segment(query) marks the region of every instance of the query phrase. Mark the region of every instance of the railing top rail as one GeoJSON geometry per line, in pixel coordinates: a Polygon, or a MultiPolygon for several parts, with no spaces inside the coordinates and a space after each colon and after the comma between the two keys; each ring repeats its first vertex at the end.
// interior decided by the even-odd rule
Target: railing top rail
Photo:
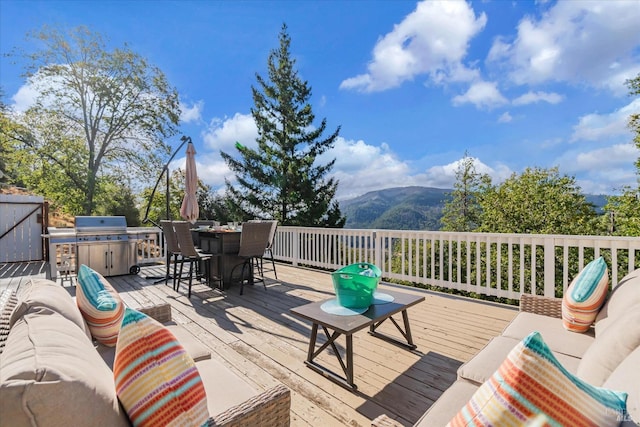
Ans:
{"type": "Polygon", "coordinates": [[[280,226],[279,229],[292,231],[303,230],[306,232],[312,232],[316,231],[324,233],[330,232],[337,234],[350,232],[373,233],[383,235],[396,234],[394,235],[415,234],[427,234],[440,235],[463,236],[474,236],[497,237],[505,238],[512,237],[534,239],[584,240],[599,241],[613,241],[636,242],[640,245],[640,237],[620,236],[581,235],[543,234],[519,233],[496,233],[474,232],[462,232],[431,230],[402,230],[380,229],[360,229],[312,227],[296,226],[280,226]]]}

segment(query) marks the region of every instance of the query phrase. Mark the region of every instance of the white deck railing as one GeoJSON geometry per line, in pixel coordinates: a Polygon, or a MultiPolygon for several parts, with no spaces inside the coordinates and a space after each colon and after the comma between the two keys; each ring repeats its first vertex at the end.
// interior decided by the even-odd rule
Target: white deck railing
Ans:
{"type": "Polygon", "coordinates": [[[640,265],[640,238],[605,236],[544,235],[385,230],[337,229],[280,226],[278,230],[274,246],[274,258],[294,264],[333,270],[352,263],[364,262],[373,263],[381,269],[383,279],[391,279],[517,300],[523,292],[548,296],[561,296],[575,275],[590,261],[600,256],[605,257],[610,271],[611,282],[614,286],[622,277],[640,265]]]}
{"type": "MultiPolygon", "coordinates": [[[[613,286],[629,272],[640,266],[640,238],[628,237],[513,234],[351,229],[338,229],[279,226],[274,244],[274,257],[281,261],[333,271],[349,264],[362,262],[373,263],[381,269],[383,278],[517,300],[522,292],[548,296],[560,296],[578,272],[590,261],[599,256],[605,257],[613,286]]],[[[155,227],[129,227],[131,265],[141,265],[165,261],[162,231],[155,227]]],[[[65,268],[75,271],[76,248],[72,230],[66,233],[59,230],[49,238],[49,251],[52,277],[65,268]]]]}

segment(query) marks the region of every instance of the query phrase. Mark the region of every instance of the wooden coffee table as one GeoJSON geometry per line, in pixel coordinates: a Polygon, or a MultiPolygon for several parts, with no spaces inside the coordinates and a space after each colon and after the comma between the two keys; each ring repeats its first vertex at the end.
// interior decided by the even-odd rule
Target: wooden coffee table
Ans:
{"type": "Polygon", "coordinates": [[[353,363],[353,333],[368,327],[371,335],[411,349],[416,349],[412,339],[407,309],[425,300],[424,296],[420,296],[393,291],[386,290],[380,293],[392,296],[393,302],[371,305],[367,311],[361,314],[351,315],[346,316],[326,313],[321,307],[327,300],[318,301],[290,309],[292,314],[312,322],[312,326],[308,354],[305,363],[308,367],[341,385],[354,390],[358,389],[354,382],[353,363]],[[330,345],[337,358],[344,373],[344,377],[321,365],[313,359],[330,345]],[[380,333],[376,329],[389,318],[403,336],[406,342],[399,340],[394,337],[380,333]],[[335,344],[337,338],[342,335],[346,337],[346,360],[341,356],[335,344]],[[319,325],[321,326],[328,340],[317,349],[315,349],[319,325]],[[401,312],[404,330],[392,316],[401,312]]]}

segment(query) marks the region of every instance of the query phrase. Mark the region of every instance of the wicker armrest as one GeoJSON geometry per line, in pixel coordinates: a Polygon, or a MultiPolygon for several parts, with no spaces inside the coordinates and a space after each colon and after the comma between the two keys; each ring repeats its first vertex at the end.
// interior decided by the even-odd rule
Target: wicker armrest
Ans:
{"type": "Polygon", "coordinates": [[[5,342],[8,336],[10,330],[9,323],[10,317],[13,311],[17,304],[17,297],[14,291],[5,290],[0,292],[0,355],[3,351],[5,342]]]}
{"type": "Polygon", "coordinates": [[[372,419],[371,425],[374,427],[403,427],[403,424],[402,424],[397,421],[392,419],[386,415],[384,413],[373,420],[372,419]]]}
{"type": "Polygon", "coordinates": [[[280,384],[240,404],[230,408],[222,413],[208,419],[208,427],[224,426],[228,427],[243,426],[272,426],[277,427],[290,425],[290,413],[291,399],[289,387],[280,384]]]}
{"type": "Polygon", "coordinates": [[[520,311],[544,315],[556,318],[562,318],[562,299],[558,298],[546,297],[527,294],[522,294],[520,297],[520,311]]]}
{"type": "Polygon", "coordinates": [[[171,305],[168,303],[162,303],[156,305],[138,308],[137,310],[145,314],[163,324],[172,321],[171,305]]]}

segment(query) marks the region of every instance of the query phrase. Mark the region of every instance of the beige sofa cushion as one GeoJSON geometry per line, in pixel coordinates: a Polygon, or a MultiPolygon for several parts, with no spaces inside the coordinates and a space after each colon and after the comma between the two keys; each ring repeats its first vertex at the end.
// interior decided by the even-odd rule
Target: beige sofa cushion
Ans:
{"type": "Polygon", "coordinates": [[[16,321],[23,317],[23,315],[33,308],[43,307],[59,314],[77,325],[89,338],[91,337],[89,329],[85,321],[77,307],[75,301],[65,289],[54,282],[46,279],[34,279],[26,284],[22,285],[18,294],[18,303],[11,316],[9,322],[10,329],[16,321]]]}
{"type": "MultiPolygon", "coordinates": [[[[583,356],[577,371],[577,376],[595,386],[602,386],[607,379],[619,364],[633,351],[640,346],[640,305],[633,311],[626,312],[614,318],[610,326],[604,332],[599,334],[583,356]]],[[[636,368],[640,369],[640,365],[636,368]]]]}
{"type": "Polygon", "coordinates": [[[169,329],[195,362],[211,358],[211,354],[210,349],[197,339],[190,332],[174,322],[169,322],[164,325],[169,329]]]}
{"type": "Polygon", "coordinates": [[[640,269],[636,269],[621,279],[617,285],[612,291],[596,318],[595,327],[596,336],[601,333],[614,321],[616,317],[630,310],[634,307],[640,306],[640,269]]]}
{"type": "MultiPolygon", "coordinates": [[[[210,350],[190,333],[182,327],[173,322],[169,322],[164,324],[172,333],[195,362],[211,358],[211,354],[210,350]]],[[[109,347],[98,343],[96,347],[97,351],[110,369],[113,369],[113,367],[115,356],[115,347],[109,347]]]]}
{"type": "Polygon", "coordinates": [[[415,427],[426,427],[445,426],[471,398],[478,388],[478,386],[465,380],[458,380],[446,390],[421,418],[415,425],[415,427]]]}
{"type": "Polygon", "coordinates": [[[213,359],[207,359],[195,363],[203,382],[207,398],[207,405],[209,413],[213,418],[217,415],[225,411],[234,406],[242,403],[258,394],[250,385],[218,361],[213,359]]]}
{"type": "MultiPolygon", "coordinates": [[[[481,385],[491,377],[500,366],[514,347],[522,341],[509,337],[499,336],[494,338],[476,355],[458,369],[458,378],[467,380],[477,385],[481,385]]],[[[577,370],[580,362],[579,358],[574,357],[560,353],[553,352],[556,359],[570,372],[574,374],[577,370]]],[[[562,329],[559,319],[556,319],[558,326],[562,329]]]]}
{"type": "Polygon", "coordinates": [[[9,334],[4,351],[0,357],[1,370],[0,381],[0,416],[4,424],[14,427],[25,426],[128,426],[129,422],[118,402],[111,372],[99,356],[85,333],[72,322],[48,308],[31,308],[23,317],[15,322],[9,334]]]}
{"type": "Polygon", "coordinates": [[[576,333],[565,330],[560,319],[542,315],[525,312],[520,312],[504,330],[501,335],[521,340],[528,336],[531,332],[536,331],[540,332],[548,346],[553,350],[556,355],[563,354],[574,357],[581,358],[594,340],[594,336],[592,332],[581,334],[576,333]]]}
{"type": "Polygon", "coordinates": [[[638,347],[620,363],[605,382],[602,386],[609,389],[623,391],[628,393],[627,402],[627,411],[632,419],[636,423],[640,424],[640,347],[638,347]]]}

